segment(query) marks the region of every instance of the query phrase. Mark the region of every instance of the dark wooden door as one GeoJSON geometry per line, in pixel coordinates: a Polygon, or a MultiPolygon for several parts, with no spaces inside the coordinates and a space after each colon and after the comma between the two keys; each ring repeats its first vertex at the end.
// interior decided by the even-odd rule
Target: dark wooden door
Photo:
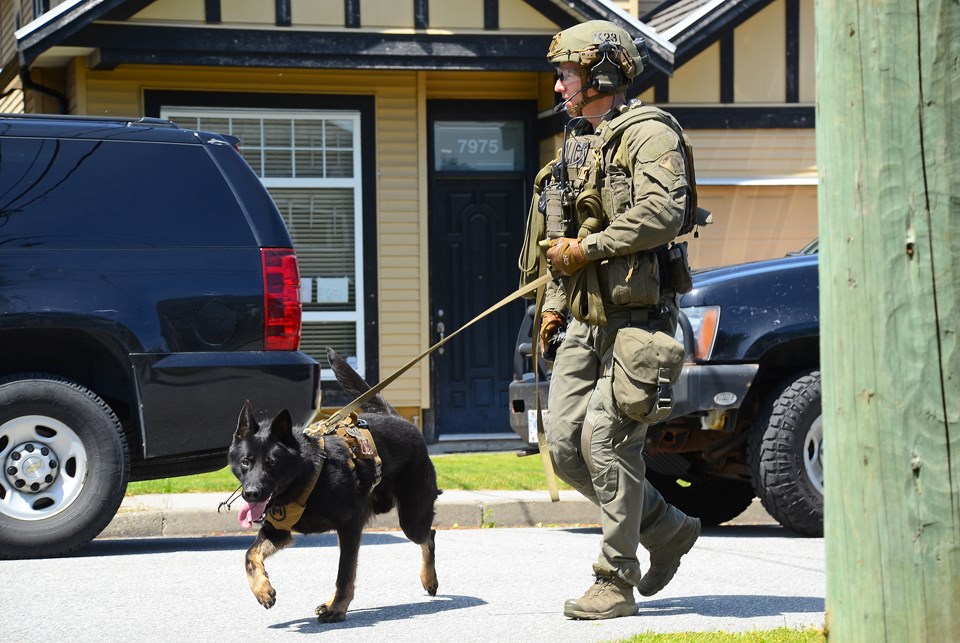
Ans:
{"type": "MultiPolygon", "coordinates": [[[[430,232],[431,240],[430,273],[433,341],[457,329],[516,289],[518,281],[517,260],[523,234],[527,185],[522,177],[437,178],[433,184],[430,232]]],[[[525,306],[522,301],[516,301],[476,323],[432,355],[432,369],[435,395],[435,424],[438,435],[509,433],[508,386],[511,380],[514,345],[525,306]]]]}

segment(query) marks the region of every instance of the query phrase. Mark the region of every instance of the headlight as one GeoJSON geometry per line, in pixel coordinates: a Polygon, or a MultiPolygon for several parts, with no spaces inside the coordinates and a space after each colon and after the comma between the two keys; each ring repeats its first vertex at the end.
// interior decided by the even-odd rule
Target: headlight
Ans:
{"type": "MultiPolygon", "coordinates": [[[[697,360],[709,360],[715,343],[720,313],[720,306],[704,306],[700,307],[685,307],[680,309],[687,316],[693,331],[695,349],[694,356],[697,360]]],[[[682,343],[684,342],[682,327],[678,325],[676,339],[682,343]]]]}

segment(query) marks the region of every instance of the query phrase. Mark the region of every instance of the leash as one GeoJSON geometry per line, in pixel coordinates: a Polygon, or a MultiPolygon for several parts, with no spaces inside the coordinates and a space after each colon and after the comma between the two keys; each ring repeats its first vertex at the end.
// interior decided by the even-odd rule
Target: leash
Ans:
{"type": "Polygon", "coordinates": [[[322,410],[317,410],[304,430],[304,434],[310,436],[321,434],[330,426],[335,426],[360,409],[362,405],[372,398],[423,358],[439,348],[447,342],[478,321],[509,303],[543,286],[552,281],[552,277],[549,273],[520,288],[481,313],[457,330],[451,333],[407,363],[394,373],[371,388],[324,420],[318,420],[322,410]]]}
{"type": "MultiPolygon", "coordinates": [[[[546,440],[539,383],[540,379],[539,374],[539,335],[544,292],[545,288],[540,286],[537,291],[535,311],[531,336],[531,345],[532,365],[534,373],[534,385],[536,404],[537,438],[539,451],[549,494],[552,502],[559,502],[559,492],[552,460],[546,440]]],[[[546,259],[541,257],[541,279],[544,274],[551,276],[546,270],[546,259]]]]}

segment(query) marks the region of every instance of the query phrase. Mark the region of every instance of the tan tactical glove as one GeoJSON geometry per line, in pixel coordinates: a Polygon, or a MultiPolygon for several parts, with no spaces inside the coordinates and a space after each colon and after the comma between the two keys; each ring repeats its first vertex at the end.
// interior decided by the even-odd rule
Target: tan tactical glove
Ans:
{"type": "Polygon", "coordinates": [[[560,238],[552,241],[549,248],[546,252],[546,256],[551,263],[552,269],[565,276],[572,275],[585,266],[588,261],[585,255],[580,239],[570,238],[560,238]]]}
{"type": "Polygon", "coordinates": [[[565,318],[555,311],[544,311],[541,316],[541,323],[539,337],[539,344],[540,352],[545,358],[552,361],[556,353],[557,347],[555,341],[556,335],[565,328],[565,318]]]}

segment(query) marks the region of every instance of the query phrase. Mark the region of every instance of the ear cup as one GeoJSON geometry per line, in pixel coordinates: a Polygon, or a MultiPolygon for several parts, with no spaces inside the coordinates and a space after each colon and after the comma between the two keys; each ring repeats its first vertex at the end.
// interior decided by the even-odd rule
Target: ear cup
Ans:
{"type": "Polygon", "coordinates": [[[598,91],[604,93],[611,93],[615,92],[617,88],[627,84],[627,80],[623,74],[619,66],[611,60],[609,56],[605,54],[590,68],[589,77],[591,85],[598,91]]]}

